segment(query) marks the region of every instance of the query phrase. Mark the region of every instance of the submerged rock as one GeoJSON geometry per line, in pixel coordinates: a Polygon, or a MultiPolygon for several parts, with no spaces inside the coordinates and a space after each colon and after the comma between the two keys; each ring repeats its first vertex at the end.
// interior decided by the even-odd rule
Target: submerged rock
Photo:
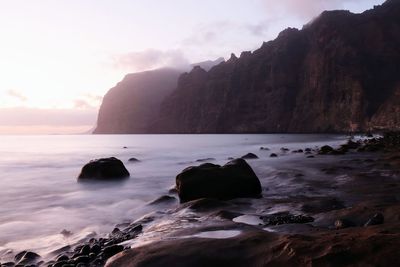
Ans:
{"type": "Polygon", "coordinates": [[[278,155],[274,153],[270,154],[271,159],[272,158],[274,158],[278,157],[278,155]]]}
{"type": "Polygon", "coordinates": [[[319,149],[319,154],[328,154],[333,152],[334,150],[331,146],[327,145],[323,146],[319,149]]]}
{"type": "Polygon", "coordinates": [[[256,155],[252,153],[249,153],[241,157],[243,159],[256,159],[260,158],[256,155]]]}
{"type": "Polygon", "coordinates": [[[138,162],[140,162],[140,160],[136,158],[133,157],[128,160],[128,161],[133,163],[138,162]]]}
{"type": "Polygon", "coordinates": [[[244,159],[236,159],[223,166],[207,163],[198,166],[185,168],[176,178],[176,186],[181,202],[186,202],[192,200],[203,198],[212,198],[225,200],[227,199],[253,197],[260,197],[262,192],[260,181],[252,169],[244,159]]]}
{"type": "Polygon", "coordinates": [[[82,168],[81,172],[78,177],[79,180],[87,179],[102,180],[112,180],[124,178],[128,178],[130,175],[128,171],[120,160],[114,157],[109,158],[105,158],[93,160],[88,163],[82,168]]]}
{"type": "Polygon", "coordinates": [[[217,160],[214,158],[204,158],[196,160],[196,162],[202,162],[213,161],[217,160]]]}

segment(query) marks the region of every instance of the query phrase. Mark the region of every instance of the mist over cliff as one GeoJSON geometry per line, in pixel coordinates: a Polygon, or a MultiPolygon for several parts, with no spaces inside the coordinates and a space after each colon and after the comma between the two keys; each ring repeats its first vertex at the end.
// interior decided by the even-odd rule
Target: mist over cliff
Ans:
{"type": "MultiPolygon", "coordinates": [[[[301,30],[289,28],[281,32],[275,40],[265,43],[255,52],[244,52],[238,57],[232,55],[230,59],[207,70],[197,66],[188,73],[171,75],[170,82],[161,82],[128,88],[126,79],[108,93],[104,99],[100,113],[96,133],[256,133],[279,132],[329,132],[364,131],[376,129],[394,129],[400,126],[399,104],[400,86],[400,0],[391,0],[361,14],[354,14],[347,11],[327,11],[305,26],[301,30]],[[139,91],[144,94],[140,97],[136,95],[139,91]],[[121,100],[112,102],[113,97],[121,100]],[[124,86],[124,90],[116,89],[124,86]]],[[[143,74],[132,74],[137,78],[143,74]]]]}

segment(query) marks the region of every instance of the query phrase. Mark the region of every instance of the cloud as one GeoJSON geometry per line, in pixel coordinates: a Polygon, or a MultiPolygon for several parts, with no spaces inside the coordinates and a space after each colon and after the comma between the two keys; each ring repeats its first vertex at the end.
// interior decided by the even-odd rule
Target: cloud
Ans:
{"type": "Polygon", "coordinates": [[[362,2],[362,0],[282,0],[278,1],[274,0],[262,0],[266,8],[268,17],[273,18],[289,16],[293,16],[297,17],[301,19],[306,19],[310,20],[314,17],[318,15],[325,10],[339,9],[343,9],[346,3],[362,2]]]}
{"type": "Polygon", "coordinates": [[[74,106],[74,108],[81,109],[95,109],[99,107],[103,98],[102,96],[88,93],[83,95],[79,98],[74,100],[73,104],[74,106]]]}
{"type": "Polygon", "coordinates": [[[15,98],[22,102],[26,102],[28,99],[27,97],[20,92],[16,90],[12,89],[11,89],[6,92],[8,96],[15,98]]]}
{"type": "Polygon", "coordinates": [[[238,26],[228,21],[218,21],[213,23],[201,24],[197,25],[197,27],[193,30],[193,34],[188,37],[182,41],[182,45],[187,46],[201,46],[205,44],[209,44],[218,41],[225,34],[233,30],[238,26]]]}
{"type": "Polygon", "coordinates": [[[128,53],[112,57],[115,67],[125,69],[132,71],[147,70],[166,66],[179,68],[188,66],[189,62],[182,51],[177,49],[163,51],[154,49],[149,49],[142,51],[128,53]]]}

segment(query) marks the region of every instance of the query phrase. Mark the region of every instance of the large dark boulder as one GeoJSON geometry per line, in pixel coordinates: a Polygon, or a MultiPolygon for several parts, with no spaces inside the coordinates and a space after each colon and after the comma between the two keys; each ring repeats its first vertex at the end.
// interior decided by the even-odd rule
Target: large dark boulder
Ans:
{"type": "Polygon", "coordinates": [[[244,159],[236,159],[223,166],[207,163],[206,163],[199,166],[189,167],[183,170],[176,178],[176,186],[181,203],[201,198],[212,198],[226,200],[236,198],[260,197],[262,192],[260,181],[252,169],[244,159]]]}
{"type": "Polygon", "coordinates": [[[77,178],[81,180],[87,179],[104,180],[113,180],[117,179],[128,178],[130,174],[122,162],[118,159],[114,157],[105,158],[93,160],[88,163],[82,168],[81,172],[77,178]]]}

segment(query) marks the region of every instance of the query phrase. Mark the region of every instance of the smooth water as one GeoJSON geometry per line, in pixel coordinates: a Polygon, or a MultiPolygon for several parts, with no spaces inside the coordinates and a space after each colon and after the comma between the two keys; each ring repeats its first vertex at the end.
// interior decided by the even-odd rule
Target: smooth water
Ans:
{"type": "MultiPolygon", "coordinates": [[[[270,179],[267,175],[262,174],[264,168],[271,168],[291,157],[298,156],[293,154],[278,159],[268,158],[271,152],[279,153],[281,147],[295,149],[318,146],[328,144],[334,145],[344,141],[345,136],[329,135],[95,135],[55,136],[0,136],[0,253],[9,250],[15,252],[28,249],[44,254],[54,249],[91,235],[101,236],[112,230],[116,224],[132,221],[146,214],[164,208],[161,206],[147,204],[153,200],[168,193],[169,189],[173,187],[176,175],[187,166],[200,164],[196,160],[206,158],[216,158],[212,163],[225,164],[228,157],[239,157],[250,152],[257,154],[261,159],[249,162],[262,181],[270,179]],[[76,178],[82,166],[91,159],[114,156],[122,160],[131,174],[131,178],[125,182],[113,183],[77,183],[76,178]],[[140,163],[128,163],[130,157],[138,158],[140,163]],[[259,151],[260,146],[269,147],[271,151],[259,151]]],[[[281,181],[275,181],[279,186],[281,181]]]]}

